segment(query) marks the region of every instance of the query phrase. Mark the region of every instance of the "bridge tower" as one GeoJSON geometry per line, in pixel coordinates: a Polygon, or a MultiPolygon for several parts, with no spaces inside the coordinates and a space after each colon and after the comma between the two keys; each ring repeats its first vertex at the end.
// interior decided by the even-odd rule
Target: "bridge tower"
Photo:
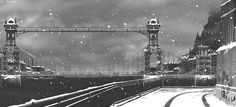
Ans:
{"type": "Polygon", "coordinates": [[[145,61],[144,62],[145,66],[144,70],[146,71],[144,72],[150,72],[150,58],[153,53],[155,55],[157,59],[156,68],[157,71],[161,71],[162,69],[162,52],[158,42],[158,34],[160,26],[159,20],[158,18],[154,18],[154,19],[149,20],[146,26],[147,28],[147,37],[149,38],[149,42],[147,47],[144,50],[144,57],[145,61]]]}
{"type": "Polygon", "coordinates": [[[7,20],[5,20],[4,29],[5,27],[6,37],[6,42],[4,46],[1,50],[2,55],[3,53],[3,59],[2,57],[3,63],[3,68],[1,69],[6,70],[10,70],[8,69],[16,70],[19,66],[19,56],[20,50],[18,46],[17,48],[16,41],[17,31],[18,25],[15,18],[10,18],[7,20]],[[13,65],[9,66],[13,68],[7,68],[9,67],[8,65],[8,61],[7,61],[9,56],[7,55],[12,55],[12,56],[13,65]]]}

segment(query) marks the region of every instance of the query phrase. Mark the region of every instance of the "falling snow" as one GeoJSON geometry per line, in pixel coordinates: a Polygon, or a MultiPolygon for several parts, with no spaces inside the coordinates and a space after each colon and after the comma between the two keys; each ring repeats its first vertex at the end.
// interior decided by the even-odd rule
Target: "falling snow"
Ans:
{"type": "Polygon", "coordinates": [[[80,44],[83,44],[83,41],[80,41],[80,44]]]}
{"type": "MultiPolygon", "coordinates": [[[[40,1],[36,2],[22,1],[29,5],[35,5],[31,8],[23,5],[24,9],[20,9],[14,14],[19,20],[19,26],[23,25],[26,26],[46,26],[69,27],[87,27],[89,26],[94,27],[99,26],[108,28],[117,27],[135,27],[140,26],[145,27],[148,19],[155,17],[159,17],[160,19],[161,26],[159,34],[159,42],[160,46],[165,46],[168,50],[172,50],[173,48],[181,50],[185,50],[190,48],[195,37],[196,32],[201,32],[208,18],[199,16],[196,20],[196,15],[208,14],[208,6],[216,5],[216,0],[211,0],[207,1],[201,0],[190,0],[168,1],[158,2],[154,0],[138,2],[122,1],[96,0],[96,2],[88,1],[84,2],[80,1],[68,1],[68,3],[60,1],[40,1]],[[149,4],[149,6],[145,5],[149,4]]],[[[31,37],[29,33],[25,34],[18,39],[17,42],[23,48],[41,58],[41,63],[50,63],[55,65],[63,62],[66,67],[67,63],[67,60],[76,65],[88,66],[93,65],[102,60],[104,66],[112,63],[112,59],[120,60],[124,58],[118,56],[125,56],[124,53],[132,54],[134,52],[145,46],[148,42],[147,38],[141,34],[131,33],[67,33],[60,32],[56,33],[33,33],[31,37]],[[63,60],[48,59],[47,60],[48,54],[55,56],[63,60]],[[89,59],[89,56],[81,56],[82,52],[89,53],[85,55],[92,55],[97,57],[89,59]]],[[[1,37],[1,43],[4,43],[3,37],[5,33],[0,33],[1,37]]],[[[47,66],[55,70],[56,66],[47,66]]],[[[0,14],[4,17],[9,14],[0,14]]],[[[7,11],[2,8],[0,7],[1,11],[7,11]]],[[[2,28],[0,32],[4,32],[2,28]]],[[[46,28],[42,30],[46,32],[46,28]]],[[[12,6],[7,8],[13,8],[12,6]]],[[[186,53],[180,53],[181,55],[186,53]]]]}

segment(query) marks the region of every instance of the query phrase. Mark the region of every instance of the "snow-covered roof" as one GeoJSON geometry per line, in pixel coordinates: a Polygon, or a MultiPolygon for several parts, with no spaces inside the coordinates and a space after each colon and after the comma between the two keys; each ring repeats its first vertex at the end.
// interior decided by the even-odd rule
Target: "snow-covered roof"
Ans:
{"type": "Polygon", "coordinates": [[[184,55],[183,54],[182,59],[188,59],[189,57],[189,55],[184,55]]]}
{"type": "Polygon", "coordinates": [[[196,59],[196,55],[195,57],[188,59],[189,60],[195,60],[196,59]]]}
{"type": "Polygon", "coordinates": [[[226,50],[224,51],[226,51],[235,47],[236,46],[236,42],[231,42],[230,44],[224,45],[220,47],[215,51],[218,52],[226,50]]]}
{"type": "Polygon", "coordinates": [[[181,62],[179,61],[170,61],[168,62],[163,63],[165,64],[179,64],[181,62]]]}
{"type": "Polygon", "coordinates": [[[16,22],[14,18],[9,18],[6,23],[6,24],[11,25],[17,24],[16,23],[16,22]]]}
{"type": "Polygon", "coordinates": [[[148,24],[151,25],[159,25],[159,22],[157,18],[153,18],[152,20],[151,18],[149,22],[148,20],[148,24]]]}
{"type": "Polygon", "coordinates": [[[222,6],[226,5],[228,3],[232,1],[230,0],[228,0],[224,2],[220,5],[222,6]]]}

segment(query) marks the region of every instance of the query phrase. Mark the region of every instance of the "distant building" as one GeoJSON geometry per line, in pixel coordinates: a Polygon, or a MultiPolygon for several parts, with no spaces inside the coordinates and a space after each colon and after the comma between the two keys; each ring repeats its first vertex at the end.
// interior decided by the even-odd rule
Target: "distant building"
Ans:
{"type": "Polygon", "coordinates": [[[212,74],[216,74],[217,70],[217,53],[215,51],[212,53],[210,53],[211,57],[211,72],[212,74]]]}
{"type": "Polygon", "coordinates": [[[209,46],[200,45],[199,47],[198,45],[198,54],[196,56],[196,73],[194,74],[212,74],[212,67],[211,65],[212,61],[211,57],[212,58],[211,54],[212,52],[209,48],[209,46]]]}
{"type": "Polygon", "coordinates": [[[188,61],[187,65],[188,69],[187,73],[188,72],[195,73],[196,71],[196,56],[192,58],[190,58],[186,61],[188,61]]]}
{"type": "Polygon", "coordinates": [[[198,49],[198,45],[199,47],[202,43],[201,42],[201,36],[200,38],[199,33],[197,33],[194,43],[194,48],[197,49],[198,49]]]}
{"type": "Polygon", "coordinates": [[[180,67],[183,73],[194,74],[216,74],[217,57],[216,52],[213,50],[208,47],[210,46],[205,46],[201,44],[202,45],[197,46],[198,48],[196,49],[195,47],[195,51],[197,51],[197,52],[191,55],[188,54],[184,55],[180,64],[180,67]],[[194,55],[195,54],[197,55],[194,55]]]}
{"type": "Polygon", "coordinates": [[[177,62],[172,62],[164,63],[163,65],[165,70],[170,71],[175,69],[173,68],[179,67],[180,62],[175,61],[177,62]]]}

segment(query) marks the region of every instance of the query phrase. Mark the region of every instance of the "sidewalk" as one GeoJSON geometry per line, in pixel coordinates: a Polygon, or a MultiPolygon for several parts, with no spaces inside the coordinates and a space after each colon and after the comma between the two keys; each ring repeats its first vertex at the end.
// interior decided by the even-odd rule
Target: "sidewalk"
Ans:
{"type": "Polygon", "coordinates": [[[232,106],[227,106],[223,101],[219,101],[213,94],[213,88],[202,88],[198,89],[190,88],[162,88],[160,89],[143,96],[138,98],[134,100],[130,100],[121,102],[117,104],[112,105],[111,107],[146,107],[144,106],[153,107],[206,107],[207,104],[211,106],[209,107],[230,107],[232,106]],[[203,95],[205,100],[205,102],[203,99],[203,95]]]}
{"type": "Polygon", "coordinates": [[[213,107],[232,107],[234,106],[227,105],[222,101],[221,101],[216,97],[212,94],[207,96],[206,95],[206,99],[210,106],[213,107]]]}

